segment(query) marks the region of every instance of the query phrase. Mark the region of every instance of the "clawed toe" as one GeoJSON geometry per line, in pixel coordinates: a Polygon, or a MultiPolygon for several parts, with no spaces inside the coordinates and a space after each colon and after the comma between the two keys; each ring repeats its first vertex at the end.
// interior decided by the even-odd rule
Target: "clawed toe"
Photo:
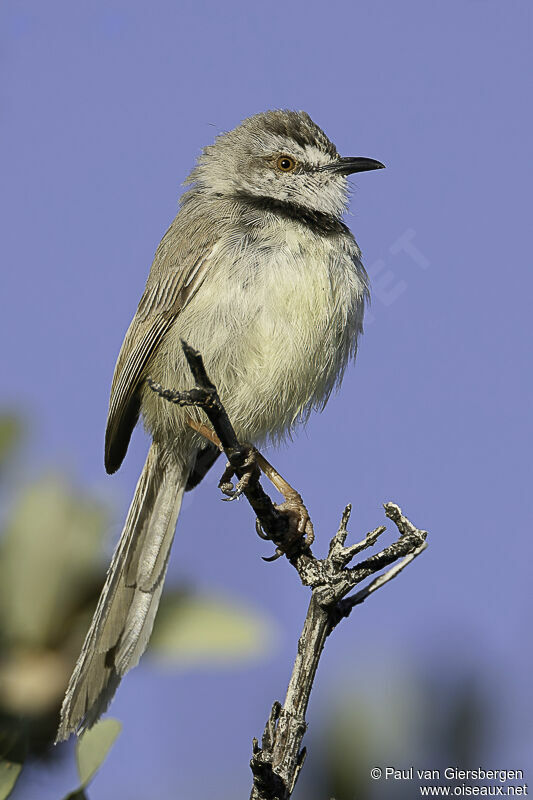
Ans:
{"type": "Polygon", "coordinates": [[[284,555],[284,551],[280,548],[277,548],[275,552],[272,556],[268,557],[261,556],[262,560],[266,562],[271,563],[278,559],[284,555]]]}
{"type": "Polygon", "coordinates": [[[218,485],[220,489],[227,497],[221,498],[226,501],[231,501],[236,499],[242,495],[249,485],[253,475],[258,471],[255,448],[250,445],[244,445],[248,452],[240,470],[242,474],[234,488],[233,482],[236,472],[229,462],[228,462],[218,485]]]}
{"type": "MultiPolygon", "coordinates": [[[[287,537],[283,547],[278,546],[273,556],[263,559],[269,562],[276,560],[286,553],[291,553],[310,546],[314,540],[313,526],[307,510],[299,493],[295,491],[268,461],[252,445],[246,444],[242,446],[244,458],[241,465],[238,469],[239,479],[234,487],[233,481],[236,475],[236,469],[228,462],[218,485],[224,496],[223,500],[228,501],[234,500],[241,496],[249,486],[252,479],[257,477],[260,470],[265,474],[284,498],[284,502],[274,507],[283,514],[288,521],[287,537]]],[[[256,531],[262,539],[271,540],[270,536],[263,531],[260,521],[256,519],[256,531]]]]}
{"type": "Polygon", "coordinates": [[[303,537],[306,546],[310,546],[314,540],[314,529],[307,509],[301,497],[298,493],[294,492],[294,496],[289,496],[283,503],[276,506],[276,509],[289,515],[293,529],[298,535],[303,537]]]}
{"type": "MultiPolygon", "coordinates": [[[[284,502],[275,506],[276,510],[286,515],[289,520],[289,533],[288,542],[300,541],[299,547],[301,547],[303,537],[303,547],[309,547],[314,540],[314,532],[312,523],[307,510],[299,494],[295,492],[290,498],[284,502]]],[[[282,556],[286,551],[278,546],[273,556],[269,557],[262,557],[264,561],[271,562],[276,560],[282,556]]],[[[263,540],[269,540],[272,538],[264,532],[259,519],[256,519],[256,532],[263,540]]],[[[293,548],[289,546],[289,551],[293,548]]]]}

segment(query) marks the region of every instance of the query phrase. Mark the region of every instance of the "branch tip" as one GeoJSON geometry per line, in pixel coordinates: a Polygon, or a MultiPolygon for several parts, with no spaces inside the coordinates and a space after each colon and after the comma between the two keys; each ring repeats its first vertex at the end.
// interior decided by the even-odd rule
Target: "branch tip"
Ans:
{"type": "Polygon", "coordinates": [[[185,356],[190,366],[192,362],[196,362],[200,361],[203,365],[203,360],[200,352],[194,348],[184,339],[180,339],[181,346],[185,356]]]}
{"type": "Polygon", "coordinates": [[[402,512],[400,507],[396,504],[392,502],[387,502],[383,504],[383,506],[387,517],[393,520],[402,516],[402,512]]]}
{"type": "Polygon", "coordinates": [[[421,541],[425,541],[427,535],[427,531],[419,530],[408,518],[404,516],[400,507],[394,503],[388,502],[384,504],[385,513],[388,518],[392,520],[397,527],[401,537],[408,535],[415,536],[421,541]]]}
{"type": "Polygon", "coordinates": [[[381,535],[386,531],[386,525],[381,525],[376,528],[368,533],[365,538],[373,545],[381,535]]]}
{"type": "Polygon", "coordinates": [[[351,515],[352,508],[352,504],[348,503],[345,508],[342,515],[340,528],[341,527],[342,529],[346,529],[349,520],[351,515]]]}

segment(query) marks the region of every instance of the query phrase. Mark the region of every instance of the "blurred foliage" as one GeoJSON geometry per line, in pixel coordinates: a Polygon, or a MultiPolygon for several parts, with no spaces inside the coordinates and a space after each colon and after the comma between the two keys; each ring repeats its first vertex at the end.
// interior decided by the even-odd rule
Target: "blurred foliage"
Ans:
{"type": "Polygon", "coordinates": [[[86,797],[85,790],[104,761],[121,730],[121,724],[117,719],[108,718],[99,722],[91,729],[83,734],[76,743],[76,759],[78,772],[80,779],[80,786],[63,800],[82,800],[86,797]]]}
{"type": "Polygon", "coordinates": [[[92,779],[106,757],[115,740],[121,731],[121,723],[114,719],[109,718],[102,721],[81,736],[77,742],[76,757],[81,784],[81,788],[85,788],[92,779]]]}
{"type": "Polygon", "coordinates": [[[0,543],[0,754],[22,762],[28,754],[45,754],[54,738],[60,703],[78,650],[103,577],[99,558],[107,519],[104,509],[97,503],[70,488],[64,478],[49,475],[21,491],[11,510],[0,543]]]}
{"type": "Polygon", "coordinates": [[[274,633],[272,623],[232,601],[220,598],[189,595],[170,591],[163,595],[150,642],[150,649],[153,655],[167,664],[190,667],[207,664],[215,668],[240,663],[266,655],[272,644],[274,633]]]}
{"type": "MultiPolygon", "coordinates": [[[[0,783],[6,797],[17,777],[17,767],[29,757],[59,758],[65,749],[51,747],[58,724],[60,706],[73,666],[78,655],[103,583],[106,565],[102,560],[102,551],[110,513],[94,497],[74,489],[63,476],[50,474],[19,490],[7,513],[3,513],[4,529],[0,535],[0,783]]],[[[165,591],[150,647],[159,659],[173,666],[238,664],[261,655],[271,638],[272,626],[263,618],[226,599],[197,597],[189,592],[165,591]]],[[[13,415],[0,415],[0,480],[4,475],[21,439],[22,427],[13,415]]],[[[88,735],[79,741],[78,760],[83,785],[71,797],[84,797],[84,781],[88,770],[84,754],[92,739],[88,735]]],[[[105,737],[111,728],[96,726],[93,746],[106,748],[105,737]]]]}
{"type": "Polygon", "coordinates": [[[311,726],[307,742],[309,756],[294,794],[294,799],[317,800],[332,798],[339,800],[376,800],[385,795],[392,800],[410,800],[418,790],[417,780],[389,781],[371,779],[370,772],[373,767],[392,766],[397,769],[442,769],[451,765],[463,768],[474,768],[483,762],[487,733],[493,716],[491,696],[483,691],[479,681],[450,667],[445,680],[436,674],[428,679],[413,671],[387,678],[380,669],[374,673],[383,677],[383,684],[373,681],[360,692],[354,691],[355,678],[347,687],[337,687],[327,710],[311,726]]]}
{"type": "Polygon", "coordinates": [[[22,432],[22,426],[19,420],[16,416],[8,414],[4,414],[0,416],[0,472],[12,454],[20,440],[22,432]]]}
{"type": "Polygon", "coordinates": [[[78,607],[82,606],[100,573],[95,557],[101,547],[107,520],[103,510],[93,501],[73,492],[60,476],[47,476],[25,490],[16,503],[4,532],[0,568],[0,626],[3,634],[14,646],[35,649],[57,644],[64,636],[65,629],[78,607]]]}
{"type": "Polygon", "coordinates": [[[22,769],[22,764],[0,760],[0,800],[5,800],[10,794],[22,769]]]}

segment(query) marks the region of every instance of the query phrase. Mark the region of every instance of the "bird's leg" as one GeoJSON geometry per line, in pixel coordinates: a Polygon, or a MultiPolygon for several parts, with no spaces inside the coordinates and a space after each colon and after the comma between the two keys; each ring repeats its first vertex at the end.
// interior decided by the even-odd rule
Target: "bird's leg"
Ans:
{"type": "Polygon", "coordinates": [[[213,443],[222,453],[223,447],[218,437],[214,431],[206,425],[195,420],[187,416],[187,424],[194,430],[199,433],[213,443]]]}
{"type": "Polygon", "coordinates": [[[292,519],[298,533],[303,536],[307,545],[311,545],[314,540],[314,532],[312,523],[309,514],[301,496],[257,450],[256,457],[258,466],[265,475],[284,498],[285,502],[276,506],[277,510],[287,513],[292,519]]]}
{"type": "MultiPolygon", "coordinates": [[[[254,446],[247,444],[243,445],[249,451],[242,467],[245,471],[234,489],[232,481],[236,470],[228,463],[219,483],[219,488],[231,500],[238,498],[248,485],[255,466],[260,469],[284,498],[284,503],[275,506],[279,511],[284,512],[290,516],[296,532],[305,538],[305,544],[310,545],[314,539],[314,532],[312,523],[308,512],[301,496],[280,474],[254,446]]],[[[218,437],[209,427],[188,417],[188,425],[198,432],[222,450],[222,446],[218,437]]]]}
{"type": "MultiPolygon", "coordinates": [[[[248,485],[254,470],[258,467],[256,459],[257,451],[253,446],[246,443],[242,447],[246,452],[245,459],[241,467],[244,472],[234,489],[232,481],[235,474],[234,469],[228,462],[218,485],[221,490],[227,497],[223,499],[233,500],[239,497],[248,485]]],[[[186,423],[192,428],[210,441],[222,451],[224,449],[217,435],[212,429],[205,425],[194,420],[189,417],[186,423]]]]}

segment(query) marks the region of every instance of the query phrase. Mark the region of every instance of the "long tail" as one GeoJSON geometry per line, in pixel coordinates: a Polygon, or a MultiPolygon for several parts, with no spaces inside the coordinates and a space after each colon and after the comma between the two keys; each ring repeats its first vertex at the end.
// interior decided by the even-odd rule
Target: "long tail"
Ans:
{"type": "Polygon", "coordinates": [[[115,551],[97,607],[80,655],[70,680],[62,706],[60,722],[56,742],[67,739],[70,734],[90,728],[107,708],[122,678],[126,672],[137,664],[148,643],[162,590],[177,519],[190,467],[165,457],[156,445],[152,444],[135,492],[118,546],[115,551]]]}

